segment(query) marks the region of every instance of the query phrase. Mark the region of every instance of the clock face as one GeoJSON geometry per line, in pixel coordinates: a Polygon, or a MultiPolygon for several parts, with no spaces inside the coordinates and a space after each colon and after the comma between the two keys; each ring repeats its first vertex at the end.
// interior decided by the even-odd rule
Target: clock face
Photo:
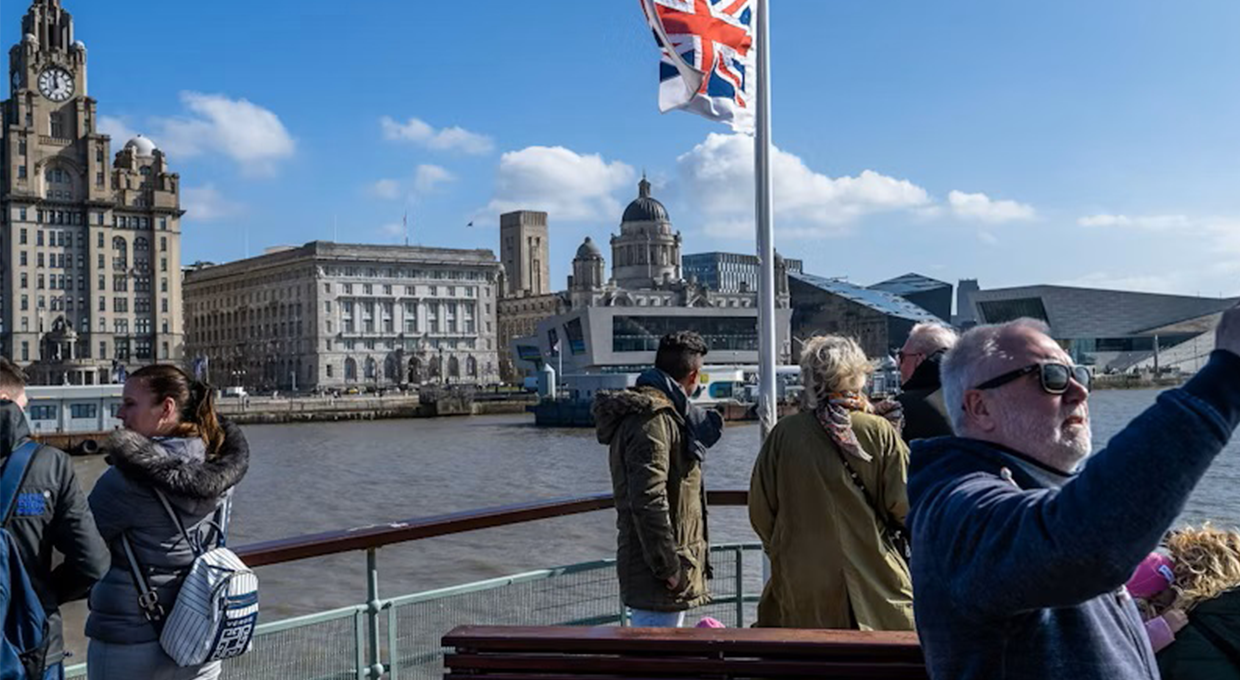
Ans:
{"type": "Polygon", "coordinates": [[[74,94],[74,85],[73,76],[64,69],[57,67],[51,67],[41,73],[38,80],[39,90],[47,98],[55,102],[64,102],[74,94]]]}

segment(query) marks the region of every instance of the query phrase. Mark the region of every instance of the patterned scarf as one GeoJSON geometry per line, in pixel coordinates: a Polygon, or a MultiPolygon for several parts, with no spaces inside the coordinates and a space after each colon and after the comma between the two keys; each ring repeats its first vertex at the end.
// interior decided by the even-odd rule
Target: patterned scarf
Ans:
{"type": "Polygon", "coordinates": [[[854,411],[879,415],[887,419],[900,433],[904,423],[902,407],[898,402],[888,399],[873,403],[864,394],[853,392],[836,392],[828,394],[825,399],[818,399],[815,411],[816,417],[830,438],[845,452],[864,461],[869,462],[874,458],[862,448],[851,427],[850,413],[854,411]]]}

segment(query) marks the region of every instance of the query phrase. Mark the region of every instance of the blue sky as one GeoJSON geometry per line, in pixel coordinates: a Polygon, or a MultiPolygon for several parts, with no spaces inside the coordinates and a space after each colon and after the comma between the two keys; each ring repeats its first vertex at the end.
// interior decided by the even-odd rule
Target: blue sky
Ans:
{"type": "MultiPolygon", "coordinates": [[[[439,3],[402,0],[172,3],[151,0],[67,1],[90,57],[90,87],[117,151],[124,135],[142,131],[167,151],[185,189],[184,260],[231,260],[273,245],[334,238],[354,242],[399,243],[401,217],[408,208],[415,241],[424,245],[498,248],[497,211],[524,206],[551,212],[553,278],[561,286],[574,249],[587,234],[605,243],[644,168],[685,238],[685,251],[753,251],[749,143],[718,124],[684,113],[659,114],[656,99],[658,55],[635,0],[439,3]]],[[[777,247],[813,272],[868,283],[914,271],[950,281],[976,276],[984,287],[1058,282],[1206,295],[1240,294],[1240,45],[1240,5],[1226,0],[1003,3],[955,0],[772,0],[772,31],[777,247]]],[[[18,41],[25,0],[0,5],[0,35],[6,47],[18,41]]]]}

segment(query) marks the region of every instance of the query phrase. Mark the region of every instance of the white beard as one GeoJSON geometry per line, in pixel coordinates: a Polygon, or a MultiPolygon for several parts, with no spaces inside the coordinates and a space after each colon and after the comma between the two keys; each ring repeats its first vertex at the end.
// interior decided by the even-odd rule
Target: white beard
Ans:
{"type": "Polygon", "coordinates": [[[1087,417],[1083,424],[1067,430],[1062,426],[1062,422],[1049,422],[1023,409],[1011,408],[1006,410],[1003,426],[1011,441],[1018,443],[1014,448],[1040,461],[1064,472],[1072,472],[1092,451],[1092,431],[1087,417]]]}

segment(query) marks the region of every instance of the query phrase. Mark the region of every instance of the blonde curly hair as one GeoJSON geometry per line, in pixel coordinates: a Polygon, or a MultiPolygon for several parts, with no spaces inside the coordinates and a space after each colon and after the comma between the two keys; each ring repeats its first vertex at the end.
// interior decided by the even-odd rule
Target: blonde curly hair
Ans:
{"type": "Polygon", "coordinates": [[[1171,586],[1176,596],[1171,608],[1188,611],[1200,603],[1214,598],[1225,592],[1240,586],[1240,533],[1214,528],[1207,523],[1199,528],[1189,526],[1173,531],[1167,536],[1166,545],[1174,562],[1175,581],[1171,586]]]}

